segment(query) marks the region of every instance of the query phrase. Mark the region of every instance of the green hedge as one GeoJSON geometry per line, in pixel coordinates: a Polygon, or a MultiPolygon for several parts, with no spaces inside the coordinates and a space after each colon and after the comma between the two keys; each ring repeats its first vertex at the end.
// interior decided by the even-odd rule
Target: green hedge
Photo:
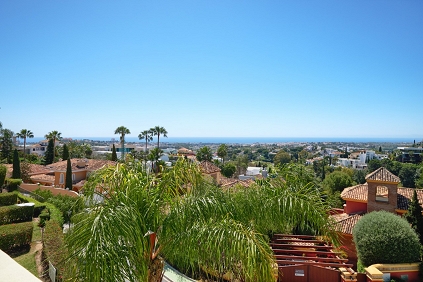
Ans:
{"type": "Polygon", "coordinates": [[[7,167],[5,165],[1,164],[0,165],[0,189],[2,189],[2,187],[6,178],[7,171],[7,167]]]}
{"type": "Polygon", "coordinates": [[[16,247],[28,245],[31,243],[33,230],[33,222],[25,222],[21,223],[17,223],[0,226],[0,250],[8,250],[16,247]]]}
{"type": "Polygon", "coordinates": [[[16,179],[11,178],[7,179],[7,184],[9,193],[10,192],[17,191],[19,186],[20,185],[22,184],[22,180],[20,179],[16,179]]]}
{"type": "Polygon", "coordinates": [[[17,194],[15,193],[0,193],[0,206],[6,206],[13,205],[17,203],[17,194]]]}
{"type": "Polygon", "coordinates": [[[11,205],[13,206],[8,206],[0,207],[0,225],[2,225],[19,222],[32,221],[32,219],[34,211],[34,206],[21,206],[11,205]]]}
{"type": "Polygon", "coordinates": [[[33,217],[39,217],[39,216],[44,209],[46,208],[46,204],[40,202],[35,199],[23,195],[19,193],[17,197],[22,203],[26,203],[31,202],[35,204],[34,208],[34,212],[33,217]]]}
{"type": "Polygon", "coordinates": [[[44,234],[44,243],[43,252],[44,258],[51,262],[57,269],[60,277],[64,279],[66,275],[65,272],[66,268],[64,267],[65,263],[65,259],[68,257],[67,250],[65,246],[65,242],[61,223],[53,219],[46,222],[44,234]]]}
{"type": "Polygon", "coordinates": [[[406,220],[392,213],[383,211],[369,213],[365,215],[358,221],[353,230],[353,239],[356,246],[358,258],[366,267],[376,263],[407,263],[418,262],[420,259],[420,245],[418,236],[406,220]]]}

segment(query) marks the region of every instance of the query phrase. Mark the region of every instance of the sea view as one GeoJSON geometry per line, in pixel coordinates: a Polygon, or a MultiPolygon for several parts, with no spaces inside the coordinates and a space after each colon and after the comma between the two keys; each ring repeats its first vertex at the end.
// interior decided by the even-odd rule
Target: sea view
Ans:
{"type": "MultiPolygon", "coordinates": [[[[403,137],[399,138],[382,137],[378,138],[364,137],[173,137],[163,138],[163,137],[159,140],[164,143],[218,143],[233,144],[274,143],[301,142],[342,142],[367,143],[372,142],[409,143],[416,139],[417,140],[421,140],[412,137],[408,138],[403,137]]],[[[84,140],[84,139],[96,141],[112,141],[119,142],[119,136],[113,137],[68,137],[74,140],[84,140]]],[[[125,141],[130,143],[133,142],[145,142],[135,137],[130,137],[126,136],[125,141]]],[[[28,143],[35,143],[45,139],[44,137],[36,137],[27,140],[28,143]]]]}

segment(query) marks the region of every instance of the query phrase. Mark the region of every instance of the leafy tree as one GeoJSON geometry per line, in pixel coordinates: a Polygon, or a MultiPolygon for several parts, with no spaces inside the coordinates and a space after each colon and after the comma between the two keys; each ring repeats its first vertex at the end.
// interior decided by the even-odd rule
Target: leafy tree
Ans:
{"type": "Polygon", "coordinates": [[[166,138],[168,133],[164,127],[156,126],[150,129],[151,133],[152,131],[153,136],[157,136],[157,148],[161,148],[159,147],[159,143],[160,135],[161,135],[166,138]]]}
{"type": "Polygon", "coordinates": [[[353,172],[352,180],[357,183],[360,184],[364,184],[366,182],[365,177],[367,174],[367,170],[362,170],[354,169],[353,172]]]}
{"type": "Polygon", "coordinates": [[[236,158],[235,163],[236,167],[237,175],[241,175],[241,174],[245,173],[246,170],[248,166],[248,157],[243,155],[240,155],[236,158]]]}
{"type": "Polygon", "coordinates": [[[204,146],[197,151],[196,155],[196,159],[199,161],[212,161],[212,152],[210,147],[206,146],[204,146]]]}
{"type": "MultiPolygon", "coordinates": [[[[372,159],[374,160],[370,160],[367,164],[367,168],[369,172],[372,172],[376,170],[382,166],[381,161],[376,159],[372,159]]],[[[389,170],[388,167],[387,169],[389,170]]]]}
{"type": "Polygon", "coordinates": [[[14,134],[13,131],[12,131],[8,129],[4,129],[0,132],[2,133],[1,140],[1,155],[3,160],[6,160],[7,163],[11,163],[12,159],[13,143],[12,138],[14,134]]]}
{"type": "Polygon", "coordinates": [[[383,147],[379,146],[379,152],[382,153],[382,148],[383,147]]]}
{"type": "Polygon", "coordinates": [[[21,179],[21,173],[20,160],[18,154],[17,149],[14,149],[13,158],[13,167],[12,178],[15,179],[21,179]]]}
{"type": "Polygon", "coordinates": [[[344,188],[351,187],[354,183],[352,179],[348,173],[341,171],[335,171],[327,175],[323,181],[323,186],[326,190],[332,192],[330,193],[338,192],[342,192],[344,188]]]}
{"type": "Polygon", "coordinates": [[[5,166],[6,165],[0,164],[0,191],[1,189],[2,188],[6,178],[7,171],[7,167],[5,166]]]}
{"type": "Polygon", "coordinates": [[[65,183],[65,188],[69,188],[71,191],[73,187],[72,174],[72,168],[70,159],[68,157],[67,162],[66,174],[65,183]]]}
{"type": "Polygon", "coordinates": [[[33,132],[31,130],[23,129],[18,133],[17,132],[17,137],[22,138],[24,141],[24,156],[26,153],[26,142],[27,138],[34,138],[33,132]]]}
{"type": "Polygon", "coordinates": [[[392,213],[383,211],[369,213],[365,215],[358,221],[353,230],[353,238],[357,251],[358,259],[366,266],[378,263],[407,263],[418,262],[420,259],[420,246],[419,239],[417,235],[406,220],[392,213]]]}
{"type": "Polygon", "coordinates": [[[414,230],[419,236],[420,240],[420,244],[422,244],[423,246],[423,221],[422,208],[418,201],[417,194],[416,190],[414,189],[412,200],[410,204],[409,205],[407,212],[404,216],[404,217],[411,225],[411,226],[414,230]]]}
{"type": "Polygon", "coordinates": [[[222,274],[229,272],[234,275],[233,279],[241,281],[274,281],[274,272],[275,258],[268,243],[269,239],[266,234],[290,229],[294,226],[304,227],[306,222],[315,233],[336,240],[336,233],[327,211],[327,207],[320,199],[320,193],[310,186],[293,186],[288,182],[279,179],[263,182],[261,187],[252,187],[235,191],[224,191],[203,180],[198,165],[180,158],[172,170],[166,171],[158,177],[144,172],[141,163],[121,164],[116,167],[103,169],[92,175],[85,186],[88,199],[97,191],[96,187],[101,184],[108,196],[103,204],[91,207],[90,212],[77,215],[72,232],[67,237],[67,246],[74,261],[77,265],[75,276],[85,281],[154,281],[150,275],[159,270],[156,265],[161,265],[159,255],[182,272],[198,277],[202,269],[207,269],[221,278],[222,274]],[[112,260],[114,267],[98,267],[102,265],[109,265],[112,260]]]}
{"type": "Polygon", "coordinates": [[[115,145],[113,143],[112,151],[111,160],[113,161],[117,161],[117,157],[115,145]]]}
{"type": "Polygon", "coordinates": [[[69,154],[69,150],[67,144],[65,144],[63,145],[62,160],[66,160],[70,158],[69,154]]]}
{"type": "Polygon", "coordinates": [[[226,177],[231,178],[234,174],[236,170],[236,166],[232,163],[227,163],[222,166],[221,171],[222,175],[226,177]]]}
{"type": "Polygon", "coordinates": [[[44,156],[44,164],[47,165],[52,164],[54,160],[54,141],[53,139],[49,139],[45,155],[44,156]]]}
{"type": "Polygon", "coordinates": [[[423,166],[421,166],[416,177],[415,186],[415,187],[419,188],[423,188],[423,166]]]}
{"type": "Polygon", "coordinates": [[[125,160],[124,155],[124,150],[125,136],[126,134],[130,134],[130,130],[122,125],[115,130],[114,134],[119,134],[121,135],[120,138],[122,154],[122,161],[124,161],[125,160]]]}
{"type": "Polygon", "coordinates": [[[277,165],[285,164],[290,162],[291,160],[291,155],[288,153],[282,150],[281,150],[275,155],[274,160],[274,164],[277,165]]]}
{"type": "Polygon", "coordinates": [[[226,144],[222,144],[218,147],[217,151],[217,155],[221,158],[222,158],[222,162],[224,163],[225,158],[228,154],[228,148],[226,144]]]}
{"type": "Polygon", "coordinates": [[[415,187],[416,173],[417,168],[416,165],[407,163],[406,164],[402,164],[402,167],[400,171],[399,172],[398,176],[401,180],[402,185],[405,187],[413,188],[415,187]]]}

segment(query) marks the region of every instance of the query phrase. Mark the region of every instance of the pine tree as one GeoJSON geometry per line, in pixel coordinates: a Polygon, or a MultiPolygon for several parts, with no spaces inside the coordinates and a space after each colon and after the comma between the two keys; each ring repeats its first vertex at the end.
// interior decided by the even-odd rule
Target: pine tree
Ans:
{"type": "Polygon", "coordinates": [[[71,162],[69,158],[67,160],[66,176],[65,183],[65,188],[70,188],[68,189],[72,190],[73,181],[72,180],[72,171],[71,162]]]}
{"type": "Polygon", "coordinates": [[[48,165],[53,163],[54,159],[54,143],[53,139],[49,139],[49,140],[45,155],[45,162],[44,160],[45,165],[48,165]]]}
{"type": "Polygon", "coordinates": [[[18,154],[17,149],[14,149],[13,156],[13,167],[12,178],[15,179],[21,179],[21,178],[20,160],[18,154]]]}
{"type": "Polygon", "coordinates": [[[416,189],[414,191],[411,203],[409,205],[407,213],[404,216],[406,220],[410,223],[412,227],[416,232],[419,236],[420,240],[420,242],[423,246],[423,221],[422,208],[418,201],[416,189]]]}
{"type": "Polygon", "coordinates": [[[62,160],[66,160],[70,157],[69,154],[69,150],[66,144],[64,144],[63,147],[62,160]]]}
{"type": "Polygon", "coordinates": [[[111,159],[113,161],[117,161],[117,157],[115,145],[113,144],[112,150],[112,154],[111,159]]]}

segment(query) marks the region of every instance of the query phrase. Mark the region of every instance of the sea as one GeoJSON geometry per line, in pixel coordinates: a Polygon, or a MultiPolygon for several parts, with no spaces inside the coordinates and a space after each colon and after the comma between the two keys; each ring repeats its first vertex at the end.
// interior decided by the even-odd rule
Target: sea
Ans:
{"type": "MultiPolygon", "coordinates": [[[[258,143],[263,144],[286,143],[291,143],[295,142],[300,143],[335,142],[350,143],[413,143],[415,139],[419,143],[423,138],[416,139],[417,138],[391,138],[379,137],[375,138],[363,137],[167,137],[169,138],[161,137],[159,142],[166,143],[185,143],[202,144],[200,143],[209,144],[253,144],[258,143]]],[[[87,140],[111,142],[119,142],[119,136],[115,136],[113,137],[68,137],[74,140],[87,140]]],[[[129,143],[136,142],[144,143],[144,141],[140,140],[136,137],[126,136],[125,141],[129,143]]],[[[43,137],[35,137],[27,140],[27,143],[35,143],[46,139],[43,137]]],[[[155,137],[153,142],[157,140],[155,137]]]]}

